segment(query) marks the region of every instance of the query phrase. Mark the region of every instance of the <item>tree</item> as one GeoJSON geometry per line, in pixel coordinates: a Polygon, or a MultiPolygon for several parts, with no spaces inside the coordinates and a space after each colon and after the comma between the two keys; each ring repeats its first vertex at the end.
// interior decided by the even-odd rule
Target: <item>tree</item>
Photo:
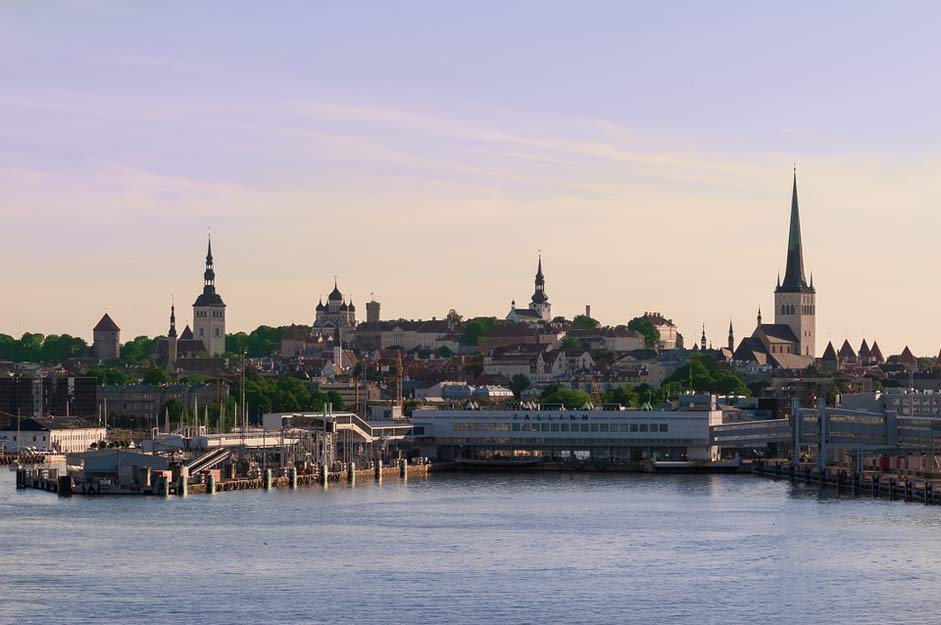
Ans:
{"type": "Polygon", "coordinates": [[[155,340],[143,335],[141,335],[126,343],[122,346],[120,360],[127,364],[139,364],[148,361],[151,357],[154,351],[155,340]]]}
{"type": "Polygon", "coordinates": [[[579,347],[579,342],[575,337],[569,336],[565,336],[559,343],[559,347],[562,351],[566,351],[576,349],[579,347]]]}
{"type": "Polygon", "coordinates": [[[645,347],[649,349],[655,349],[659,346],[660,340],[660,336],[659,332],[651,321],[645,317],[635,317],[629,321],[627,325],[628,329],[639,333],[643,335],[645,340],[645,347]]]}
{"type": "Polygon", "coordinates": [[[591,330],[596,329],[601,325],[598,321],[586,315],[582,314],[574,317],[572,324],[575,329],[584,330],[591,330]]]}
{"type": "Polygon", "coordinates": [[[591,398],[589,394],[580,390],[563,387],[558,387],[543,396],[543,403],[550,404],[560,404],[569,407],[578,407],[591,403],[591,398]]]}
{"type": "Polygon", "coordinates": [[[602,398],[604,403],[619,404],[623,406],[634,407],[640,405],[640,399],[636,389],[626,384],[625,386],[612,388],[602,393],[602,398]]]}
{"type": "Polygon", "coordinates": [[[226,349],[229,354],[240,354],[244,352],[251,357],[265,357],[279,351],[283,329],[262,325],[248,334],[241,332],[226,335],[226,349]]]}
{"type": "Polygon", "coordinates": [[[705,354],[693,354],[686,365],[679,368],[665,380],[664,384],[673,384],[681,390],[693,390],[699,392],[714,393],[722,395],[749,395],[750,391],[743,381],[732,371],[728,369],[719,369],[714,359],[705,354]]]}
{"type": "Polygon", "coordinates": [[[488,336],[496,326],[496,317],[478,317],[468,321],[464,326],[464,331],[460,341],[462,345],[474,346],[478,345],[480,338],[488,336]]]}
{"type": "Polygon", "coordinates": [[[161,424],[168,414],[171,423],[178,423],[190,422],[191,415],[187,407],[180,401],[174,398],[170,398],[164,406],[164,411],[159,415],[158,419],[161,424]]]}
{"type": "Polygon", "coordinates": [[[453,352],[449,347],[445,346],[441,346],[435,350],[435,354],[440,358],[449,358],[453,356],[453,352]]]}
{"type": "Polygon", "coordinates": [[[129,385],[135,383],[136,379],[127,372],[123,370],[110,367],[99,367],[88,370],[88,375],[95,377],[99,386],[104,385],[129,385]]]}
{"type": "Polygon", "coordinates": [[[163,385],[171,382],[171,377],[168,372],[161,368],[151,367],[145,373],[142,380],[144,384],[153,385],[163,385]]]}
{"type": "Polygon", "coordinates": [[[516,374],[510,379],[509,388],[513,391],[514,395],[517,399],[520,399],[523,392],[531,388],[531,382],[528,376],[521,374],[516,374]]]}

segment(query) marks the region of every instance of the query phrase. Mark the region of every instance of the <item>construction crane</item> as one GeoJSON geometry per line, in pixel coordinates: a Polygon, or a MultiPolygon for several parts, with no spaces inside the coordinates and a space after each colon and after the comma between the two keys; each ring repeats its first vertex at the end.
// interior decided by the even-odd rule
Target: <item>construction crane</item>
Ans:
{"type": "Polygon", "coordinates": [[[593,374],[591,376],[590,374],[591,392],[592,401],[597,408],[602,408],[603,401],[601,391],[596,378],[593,374]]]}
{"type": "Polygon", "coordinates": [[[402,411],[404,407],[403,394],[403,382],[404,372],[402,360],[401,351],[396,351],[396,358],[396,403],[402,411]]]}

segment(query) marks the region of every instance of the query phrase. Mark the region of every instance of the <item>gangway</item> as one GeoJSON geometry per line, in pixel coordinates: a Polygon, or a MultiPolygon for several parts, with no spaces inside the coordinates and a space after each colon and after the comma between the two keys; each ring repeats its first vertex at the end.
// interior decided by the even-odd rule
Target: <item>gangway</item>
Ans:
{"type": "Polygon", "coordinates": [[[190,475],[206,470],[211,469],[228,459],[230,455],[229,449],[220,447],[211,450],[188,462],[186,466],[190,475]]]}
{"type": "Polygon", "coordinates": [[[264,415],[263,420],[265,430],[269,432],[296,429],[303,429],[333,433],[350,431],[366,442],[401,440],[412,433],[412,426],[410,422],[385,421],[377,422],[366,421],[355,414],[345,413],[273,413],[264,415]]]}

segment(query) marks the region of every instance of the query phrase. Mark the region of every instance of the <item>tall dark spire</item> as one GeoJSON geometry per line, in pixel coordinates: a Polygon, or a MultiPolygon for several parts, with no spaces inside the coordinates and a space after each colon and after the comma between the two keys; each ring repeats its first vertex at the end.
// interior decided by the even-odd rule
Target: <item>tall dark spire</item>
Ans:
{"type": "Polygon", "coordinates": [[[177,333],[175,323],[175,307],[174,303],[171,303],[170,328],[169,326],[168,337],[172,338],[177,337],[177,333]]]}
{"type": "Polygon", "coordinates": [[[808,285],[804,271],[797,185],[795,168],[794,172],[788,243],[788,249],[784,280],[775,290],[781,292],[812,292],[812,288],[808,285]]]}
{"type": "Polygon", "coordinates": [[[204,275],[204,286],[203,291],[194,304],[195,306],[206,305],[224,305],[220,296],[216,293],[215,282],[214,262],[211,247],[211,234],[207,246],[206,261],[204,275]]]}
{"type": "Polygon", "coordinates": [[[204,274],[204,293],[210,294],[214,292],[214,276],[215,278],[211,245],[211,236],[210,234],[208,243],[206,261],[206,266],[204,274]]]}
{"type": "Polygon", "coordinates": [[[537,271],[535,278],[535,289],[531,301],[535,304],[543,303],[549,300],[545,293],[545,281],[541,264],[541,252],[538,258],[537,271]]]}

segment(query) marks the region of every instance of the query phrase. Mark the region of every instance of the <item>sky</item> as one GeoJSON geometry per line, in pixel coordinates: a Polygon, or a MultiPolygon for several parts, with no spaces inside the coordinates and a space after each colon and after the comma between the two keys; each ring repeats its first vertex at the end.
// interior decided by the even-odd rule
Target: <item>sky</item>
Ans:
{"type": "Polygon", "coordinates": [[[673,318],[689,340],[705,329],[715,346],[724,345],[730,318],[739,339],[753,332],[758,307],[771,316],[775,278],[784,269],[792,170],[797,165],[805,259],[817,287],[818,355],[828,342],[877,340],[887,355],[909,345],[919,355],[936,355],[941,345],[937,280],[938,199],[941,188],[941,85],[936,34],[941,28],[941,6],[932,3],[368,2],[138,2],[6,0],[0,4],[0,274],[0,333],[68,333],[85,337],[106,309],[122,329],[122,339],[166,333],[171,296],[182,326],[201,287],[207,233],[211,227],[218,289],[227,304],[227,330],[312,321],[317,300],[332,290],[334,275],[363,316],[370,296],[381,302],[383,318],[441,318],[452,308],[465,316],[506,316],[511,300],[528,303],[540,249],[553,313],[571,318],[590,304],[593,317],[612,325],[651,310],[673,318]]]}

